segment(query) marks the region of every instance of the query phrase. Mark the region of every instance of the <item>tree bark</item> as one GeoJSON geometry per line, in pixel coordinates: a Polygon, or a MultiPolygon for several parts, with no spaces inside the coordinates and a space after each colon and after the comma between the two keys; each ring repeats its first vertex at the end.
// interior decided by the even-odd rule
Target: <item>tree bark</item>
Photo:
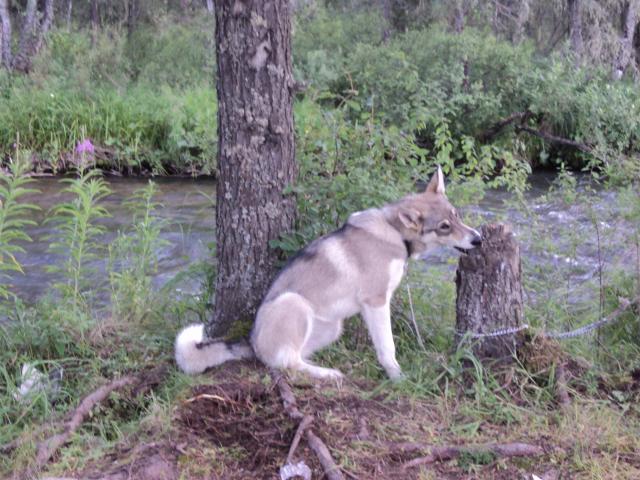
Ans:
{"type": "Polygon", "coordinates": [[[568,11],[569,15],[569,31],[571,48],[574,58],[575,66],[578,67],[582,64],[583,53],[584,49],[583,42],[582,27],[581,0],[567,0],[568,11]]]}
{"type": "Polygon", "coordinates": [[[95,47],[97,42],[97,38],[99,22],[99,9],[98,0],[91,0],[91,43],[92,47],[95,47]]]}
{"type": "Polygon", "coordinates": [[[66,27],[68,32],[72,31],[71,30],[72,18],[73,0],[67,0],[66,11],[66,27]]]}
{"type": "Polygon", "coordinates": [[[43,6],[42,19],[38,19],[38,0],[28,0],[26,5],[25,18],[22,27],[18,44],[17,52],[13,57],[11,65],[12,69],[24,73],[28,73],[31,69],[33,58],[41,48],[44,37],[48,32],[53,22],[54,10],[54,0],[45,0],[43,6]]]}
{"type": "Polygon", "coordinates": [[[481,247],[470,251],[468,255],[461,256],[456,274],[457,299],[456,304],[456,334],[458,344],[466,338],[465,333],[470,331],[474,354],[480,358],[503,359],[511,356],[515,350],[515,338],[513,334],[479,337],[478,335],[494,333],[500,330],[521,327],[523,319],[523,296],[521,280],[521,267],[519,246],[509,226],[500,224],[484,225],[482,229],[483,242],[481,247]]]}
{"type": "Polygon", "coordinates": [[[1,61],[3,66],[7,69],[11,70],[12,60],[12,52],[11,47],[12,29],[11,20],[8,9],[8,0],[0,0],[0,23],[1,30],[0,43],[1,61]]]}
{"type": "Polygon", "coordinates": [[[128,0],[127,5],[127,34],[129,38],[135,31],[137,27],[138,22],[140,15],[140,0],[128,0]]]}
{"type": "Polygon", "coordinates": [[[235,321],[252,322],[257,309],[273,277],[277,260],[277,254],[268,244],[293,228],[295,217],[295,197],[284,193],[285,188],[293,183],[297,174],[295,155],[292,104],[291,26],[288,0],[243,1],[237,0],[216,3],[216,40],[218,83],[218,174],[216,214],[217,256],[218,264],[216,281],[214,314],[206,329],[209,338],[226,337],[235,321]]]}
{"type": "Polygon", "coordinates": [[[613,77],[616,81],[620,79],[631,63],[634,48],[634,39],[636,28],[638,24],[638,12],[640,5],[640,0],[629,0],[625,6],[622,29],[622,34],[620,38],[620,44],[618,54],[615,61],[613,72],[613,77]]]}
{"type": "Polygon", "coordinates": [[[457,0],[455,3],[455,7],[454,16],[452,22],[452,27],[454,32],[459,34],[464,30],[465,24],[465,17],[464,0],[457,0]]]}

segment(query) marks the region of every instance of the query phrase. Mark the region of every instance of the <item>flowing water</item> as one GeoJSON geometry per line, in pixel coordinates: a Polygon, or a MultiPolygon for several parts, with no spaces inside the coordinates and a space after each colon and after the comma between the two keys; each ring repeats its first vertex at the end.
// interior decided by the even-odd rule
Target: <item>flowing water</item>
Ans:
{"type": "MultiPolygon", "coordinates": [[[[616,192],[600,190],[588,193],[584,199],[569,206],[556,196],[548,194],[552,177],[538,174],[533,177],[532,186],[525,196],[526,208],[517,208],[513,195],[503,191],[489,191],[479,204],[461,208],[477,223],[489,221],[505,221],[511,223],[521,242],[526,274],[534,280],[554,272],[565,282],[575,300],[587,298],[592,295],[599,278],[601,263],[606,271],[617,267],[634,268],[637,257],[636,247],[630,240],[634,226],[620,217],[616,192]]],[[[207,261],[211,255],[209,246],[214,237],[213,201],[215,185],[211,179],[156,179],[159,190],[156,200],[164,206],[157,211],[167,222],[161,237],[169,243],[158,251],[159,265],[153,284],[158,288],[194,262],[207,261]]],[[[55,226],[45,222],[51,207],[67,199],[61,191],[64,186],[55,178],[37,178],[31,186],[41,191],[25,199],[40,206],[32,218],[37,225],[26,229],[33,241],[24,245],[27,253],[17,256],[24,269],[24,274],[13,274],[10,279],[12,291],[28,303],[49,292],[53,283],[60,279],[58,274],[50,273],[47,267],[62,262],[62,257],[49,251],[50,235],[55,233],[55,226]]],[[[112,216],[100,222],[108,229],[102,240],[106,245],[131,224],[131,216],[123,203],[134,191],[147,185],[147,179],[109,178],[108,183],[113,192],[103,203],[112,216]]],[[[427,263],[447,271],[454,269],[453,252],[438,252],[427,263]]],[[[105,283],[106,259],[94,261],[96,270],[95,285],[105,283]]],[[[198,288],[197,283],[181,287],[192,291],[198,288]]],[[[584,185],[577,190],[586,190],[584,185]]]]}

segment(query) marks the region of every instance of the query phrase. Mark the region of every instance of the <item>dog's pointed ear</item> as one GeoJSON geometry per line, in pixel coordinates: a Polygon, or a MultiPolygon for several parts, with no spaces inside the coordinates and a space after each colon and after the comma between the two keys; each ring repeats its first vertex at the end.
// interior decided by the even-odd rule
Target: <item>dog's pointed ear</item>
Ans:
{"type": "Polygon", "coordinates": [[[435,172],[426,188],[425,193],[435,193],[444,195],[445,193],[444,177],[440,166],[439,165],[436,172],[435,172]]]}
{"type": "Polygon", "coordinates": [[[407,228],[415,230],[420,231],[421,228],[420,223],[421,219],[420,214],[417,210],[406,208],[398,211],[398,217],[403,225],[407,228]]]}

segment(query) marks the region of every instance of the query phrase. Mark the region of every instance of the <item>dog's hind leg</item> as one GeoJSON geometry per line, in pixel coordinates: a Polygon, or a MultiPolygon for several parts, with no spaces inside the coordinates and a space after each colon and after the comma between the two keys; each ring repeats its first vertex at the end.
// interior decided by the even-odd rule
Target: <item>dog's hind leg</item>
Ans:
{"type": "Polygon", "coordinates": [[[403,378],[401,369],[396,359],[395,350],[395,346],[392,334],[390,311],[390,303],[388,302],[381,306],[375,306],[364,304],[362,310],[362,315],[367,326],[373,343],[375,348],[378,360],[392,380],[399,380],[403,378]]]}
{"type": "Polygon", "coordinates": [[[316,366],[305,360],[304,350],[313,332],[314,312],[310,304],[301,296],[295,293],[287,292],[262,305],[257,313],[255,326],[252,333],[251,342],[257,357],[268,366],[276,368],[289,368],[302,371],[319,378],[339,378],[343,375],[336,370],[316,366]]]}

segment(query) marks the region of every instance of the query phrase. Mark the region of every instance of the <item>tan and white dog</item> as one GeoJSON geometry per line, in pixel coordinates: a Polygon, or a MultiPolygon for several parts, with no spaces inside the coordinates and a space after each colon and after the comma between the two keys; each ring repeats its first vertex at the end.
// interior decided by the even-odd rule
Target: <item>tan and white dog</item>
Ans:
{"type": "Polygon", "coordinates": [[[396,358],[390,315],[390,299],[402,279],[408,258],[417,258],[437,246],[449,246],[465,251],[481,244],[481,234],[463,223],[446,197],[442,171],[439,167],[423,193],[409,195],[398,201],[384,206],[353,213],[342,228],[316,240],[303,249],[277,276],[258,310],[250,340],[251,346],[244,344],[229,345],[223,342],[203,344],[203,325],[193,325],[186,328],[177,336],[175,347],[176,362],[186,373],[198,373],[228,360],[252,357],[253,353],[269,367],[295,369],[319,378],[338,378],[343,375],[337,370],[318,366],[308,361],[313,353],[329,345],[340,337],[345,319],[360,312],[366,324],[380,363],[392,380],[402,378],[402,372],[396,358]]]}

